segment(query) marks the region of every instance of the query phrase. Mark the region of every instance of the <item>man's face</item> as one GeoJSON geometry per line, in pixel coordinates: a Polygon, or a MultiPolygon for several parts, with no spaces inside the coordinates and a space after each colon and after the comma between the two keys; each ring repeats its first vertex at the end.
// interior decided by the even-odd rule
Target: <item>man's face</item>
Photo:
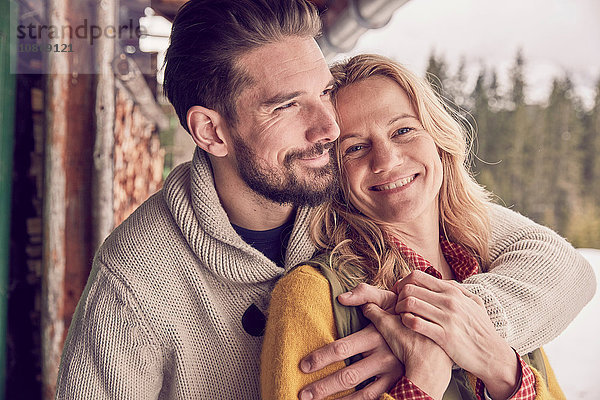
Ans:
{"type": "Polygon", "coordinates": [[[288,203],[296,205],[316,205],[327,199],[338,185],[334,173],[334,158],[331,151],[333,141],[340,135],[334,116],[334,111],[329,94],[332,78],[326,63],[315,41],[307,38],[290,37],[283,41],[262,46],[242,56],[237,63],[251,76],[253,83],[243,90],[237,101],[238,122],[231,134],[234,156],[240,176],[251,189],[268,199],[281,204],[288,203]]]}

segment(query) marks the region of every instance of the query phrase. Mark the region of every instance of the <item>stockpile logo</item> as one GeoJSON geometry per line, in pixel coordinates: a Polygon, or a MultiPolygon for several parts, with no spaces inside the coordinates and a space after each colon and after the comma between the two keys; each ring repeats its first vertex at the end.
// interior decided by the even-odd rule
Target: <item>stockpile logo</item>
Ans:
{"type": "MultiPolygon", "coordinates": [[[[46,2],[34,1],[30,3],[32,9],[27,9],[22,1],[18,12],[19,18],[11,23],[11,33],[14,37],[12,42],[16,44],[17,63],[13,63],[13,73],[50,73],[51,63],[55,66],[52,70],[58,73],[92,74],[97,72],[97,64],[95,60],[98,46],[109,41],[114,47],[114,54],[126,53],[137,59],[149,58],[149,54],[139,51],[139,41],[147,34],[145,28],[139,24],[144,11],[138,2],[133,3],[135,7],[127,7],[127,1],[120,2],[119,19],[113,18],[114,24],[99,24],[97,16],[96,1],[89,1],[72,3],[77,9],[71,9],[60,16],[45,9],[46,2]]],[[[151,63],[142,61],[140,67],[151,63]]],[[[18,15],[14,11],[11,15],[18,15]]]]}

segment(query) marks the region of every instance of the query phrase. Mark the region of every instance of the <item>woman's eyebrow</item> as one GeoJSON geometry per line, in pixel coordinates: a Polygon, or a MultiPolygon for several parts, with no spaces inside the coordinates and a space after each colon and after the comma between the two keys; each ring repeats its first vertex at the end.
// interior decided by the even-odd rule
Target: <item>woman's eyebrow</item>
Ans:
{"type": "Polygon", "coordinates": [[[360,137],[360,135],[358,134],[350,134],[339,140],[340,144],[344,141],[344,140],[352,138],[360,137]]]}
{"type": "Polygon", "coordinates": [[[418,120],[415,115],[404,113],[402,114],[401,114],[391,118],[387,124],[389,126],[400,120],[405,119],[414,119],[418,120]]]}

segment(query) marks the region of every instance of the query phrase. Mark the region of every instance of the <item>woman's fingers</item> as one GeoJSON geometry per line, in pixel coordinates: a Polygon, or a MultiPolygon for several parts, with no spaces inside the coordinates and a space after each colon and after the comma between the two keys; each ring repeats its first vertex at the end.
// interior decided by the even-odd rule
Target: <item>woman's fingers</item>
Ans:
{"type": "Polygon", "coordinates": [[[397,282],[393,287],[392,292],[399,293],[405,285],[409,285],[409,284],[421,287],[437,292],[442,292],[447,286],[447,281],[442,280],[428,274],[419,270],[415,270],[397,282]]]}
{"type": "Polygon", "coordinates": [[[388,313],[376,305],[371,303],[362,307],[363,315],[370,320],[377,329],[377,330],[383,337],[397,358],[401,361],[405,361],[405,342],[409,335],[414,335],[414,333],[410,332],[402,323],[399,315],[388,313]]]}
{"type": "Polygon", "coordinates": [[[395,321],[395,316],[381,309],[378,305],[373,303],[369,303],[362,307],[363,315],[371,321],[375,326],[380,333],[394,328],[396,324],[395,321]]]}
{"type": "Polygon", "coordinates": [[[441,347],[440,343],[446,343],[446,333],[442,325],[432,322],[417,315],[410,313],[403,313],[401,316],[401,321],[408,329],[427,337],[437,343],[441,347]]]}
{"type": "Polygon", "coordinates": [[[368,304],[363,307],[363,314],[372,321],[394,353],[406,367],[406,376],[427,393],[443,393],[450,379],[452,362],[444,350],[433,341],[425,336],[415,331],[408,329],[403,321],[419,323],[418,328],[426,331],[442,329],[436,324],[425,320],[419,317],[408,314],[399,315],[386,312],[374,304],[368,304]],[[418,383],[412,379],[419,379],[418,383]]]}
{"type": "Polygon", "coordinates": [[[399,293],[396,305],[394,309],[397,314],[406,313],[413,313],[440,324],[445,316],[443,309],[445,300],[444,294],[437,293],[428,289],[410,284],[403,287],[399,293]]]}
{"type": "Polygon", "coordinates": [[[342,304],[348,306],[359,306],[368,303],[372,303],[376,304],[381,308],[385,310],[393,308],[396,301],[396,294],[392,292],[374,287],[365,283],[361,283],[355,288],[352,291],[344,293],[338,296],[338,301],[342,304]]]}

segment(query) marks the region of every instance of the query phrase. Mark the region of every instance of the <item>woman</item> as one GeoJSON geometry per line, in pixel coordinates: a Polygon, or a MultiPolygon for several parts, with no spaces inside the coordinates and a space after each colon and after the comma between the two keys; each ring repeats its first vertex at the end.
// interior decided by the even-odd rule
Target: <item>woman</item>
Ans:
{"type": "MultiPolygon", "coordinates": [[[[541,375],[522,360],[496,332],[480,300],[463,289],[459,289],[470,301],[468,310],[441,310],[432,306],[444,296],[422,302],[423,292],[420,287],[397,281],[414,270],[421,270],[440,279],[461,281],[488,268],[491,261],[489,252],[490,218],[515,218],[513,214],[490,203],[488,193],[474,181],[465,166],[467,147],[464,129],[450,114],[427,84],[393,61],[374,55],[360,55],[332,68],[335,81],[333,92],[341,133],[335,147],[341,176],[341,190],[332,201],[317,210],[314,217],[312,237],[323,252],[311,265],[300,266],[280,281],[273,292],[261,360],[261,385],[264,398],[294,398],[305,382],[297,367],[301,357],[310,351],[304,338],[316,336],[326,342],[341,336],[339,320],[334,320],[335,303],[329,295],[329,285],[337,284],[348,290],[362,282],[397,291],[398,301],[387,313],[371,305],[364,313],[377,323],[394,353],[403,363],[405,370],[398,373],[400,379],[390,392],[393,398],[440,398],[452,387],[458,397],[483,398],[485,390],[493,398],[542,398],[550,395],[541,375]],[[472,343],[440,343],[439,330],[453,313],[468,313],[469,327],[480,335],[480,346],[473,348],[472,343]],[[279,299],[291,293],[302,293],[311,304],[299,311],[290,303],[279,299]],[[462,390],[456,382],[462,378],[452,371],[454,362],[463,369],[462,390]],[[417,356],[405,353],[407,349],[419,352],[417,356]],[[491,370],[489,359],[495,360],[491,370]],[[326,279],[329,270],[335,273],[326,279]]],[[[339,363],[325,370],[316,379],[344,366],[339,363]]],[[[551,391],[561,393],[552,378],[551,391]]]]}

